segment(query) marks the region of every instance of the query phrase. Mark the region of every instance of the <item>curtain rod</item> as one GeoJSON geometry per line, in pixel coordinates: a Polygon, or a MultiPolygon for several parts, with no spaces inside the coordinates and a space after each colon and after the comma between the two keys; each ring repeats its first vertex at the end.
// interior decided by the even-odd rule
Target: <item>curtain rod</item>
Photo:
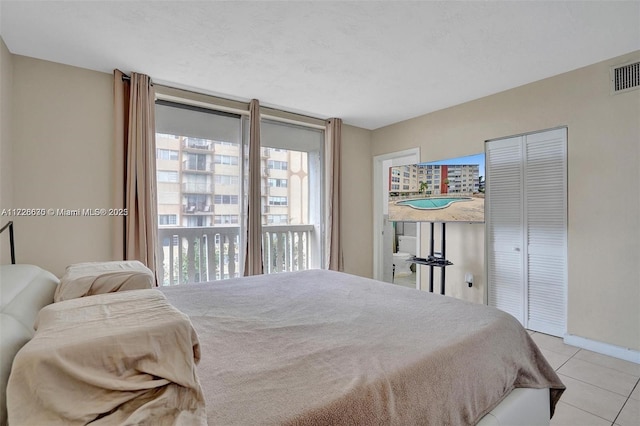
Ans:
{"type": "MultiPolygon", "coordinates": [[[[131,79],[131,77],[127,75],[123,74],[122,77],[122,81],[130,81],[131,79]]],[[[149,85],[154,86],[154,84],[151,80],[149,85]]]]}
{"type": "MultiPolygon", "coordinates": [[[[273,118],[278,119],[285,121],[296,121],[294,117],[297,116],[306,118],[312,120],[316,120],[320,122],[326,121],[327,120],[307,115],[278,109],[279,108],[273,108],[261,106],[260,108],[265,111],[265,115],[271,115],[273,118]],[[269,111],[279,112],[291,117],[278,117],[278,114],[269,114],[269,111]]],[[[131,77],[123,73],[122,78],[123,81],[130,81],[131,77]]],[[[314,127],[323,128],[324,126],[319,124],[305,123],[314,127]]],[[[169,86],[163,86],[175,90],[187,91],[189,90],[181,89],[169,86]]],[[[192,92],[199,95],[210,96],[210,95],[201,94],[197,92],[192,92]]],[[[149,83],[154,86],[153,82],[149,83]]],[[[242,102],[240,101],[234,101],[237,102],[242,102]]],[[[159,87],[163,87],[162,85],[159,87]]]]}

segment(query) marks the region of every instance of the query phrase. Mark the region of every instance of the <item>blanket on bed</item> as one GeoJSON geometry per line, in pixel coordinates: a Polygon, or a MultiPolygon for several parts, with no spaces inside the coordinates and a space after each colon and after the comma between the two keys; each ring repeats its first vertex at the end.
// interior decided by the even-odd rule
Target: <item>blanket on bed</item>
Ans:
{"type": "Polygon", "coordinates": [[[269,424],[305,425],[472,425],[496,406],[514,387],[551,388],[551,413],[564,387],[524,328],[510,315],[489,307],[336,272],[312,270],[161,289],[173,305],[189,315],[199,335],[203,353],[198,372],[206,398],[209,425],[246,425],[269,424]]]}
{"type": "Polygon", "coordinates": [[[196,366],[200,357],[199,341],[188,317],[171,306],[158,290],[137,290],[85,297],[52,304],[42,309],[37,317],[35,337],[20,350],[14,361],[8,387],[8,408],[9,422],[12,426],[27,425],[163,425],[206,425],[206,418],[203,395],[196,373],[196,366]]]}

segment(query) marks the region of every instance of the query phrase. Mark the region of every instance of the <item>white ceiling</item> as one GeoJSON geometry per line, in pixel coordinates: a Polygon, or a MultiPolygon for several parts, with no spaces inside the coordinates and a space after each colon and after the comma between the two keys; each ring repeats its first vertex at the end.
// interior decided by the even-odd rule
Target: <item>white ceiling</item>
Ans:
{"type": "Polygon", "coordinates": [[[597,1],[509,2],[503,1],[435,2],[367,1],[335,2],[324,1],[284,2],[260,1],[197,2],[189,1],[44,1],[0,1],[0,34],[12,53],[110,73],[116,68],[148,74],[158,83],[241,100],[259,99],[261,104],[322,118],[341,117],[347,124],[373,129],[468,101],[640,49],[640,1],[597,1]]]}

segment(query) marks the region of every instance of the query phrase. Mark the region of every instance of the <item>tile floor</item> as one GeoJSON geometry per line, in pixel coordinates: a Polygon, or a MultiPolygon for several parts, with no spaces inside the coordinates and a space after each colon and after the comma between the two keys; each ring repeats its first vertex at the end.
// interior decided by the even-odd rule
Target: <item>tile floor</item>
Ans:
{"type": "Polygon", "coordinates": [[[562,339],[535,332],[530,332],[533,339],[556,371],[567,388],[557,405],[555,414],[551,421],[551,426],[640,426],[640,365],[564,344],[562,339]]]}
{"type": "Polygon", "coordinates": [[[393,282],[393,284],[399,285],[401,286],[415,289],[416,287],[416,274],[414,271],[411,275],[402,277],[395,276],[393,282]]]}

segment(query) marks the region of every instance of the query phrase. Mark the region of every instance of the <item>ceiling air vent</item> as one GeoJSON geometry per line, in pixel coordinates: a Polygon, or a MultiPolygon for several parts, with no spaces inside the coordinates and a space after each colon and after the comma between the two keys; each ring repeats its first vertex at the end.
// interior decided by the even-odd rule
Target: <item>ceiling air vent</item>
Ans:
{"type": "Polygon", "coordinates": [[[614,67],[611,68],[611,85],[612,83],[611,92],[614,94],[620,93],[640,88],[640,62],[636,60],[636,62],[614,67]]]}

